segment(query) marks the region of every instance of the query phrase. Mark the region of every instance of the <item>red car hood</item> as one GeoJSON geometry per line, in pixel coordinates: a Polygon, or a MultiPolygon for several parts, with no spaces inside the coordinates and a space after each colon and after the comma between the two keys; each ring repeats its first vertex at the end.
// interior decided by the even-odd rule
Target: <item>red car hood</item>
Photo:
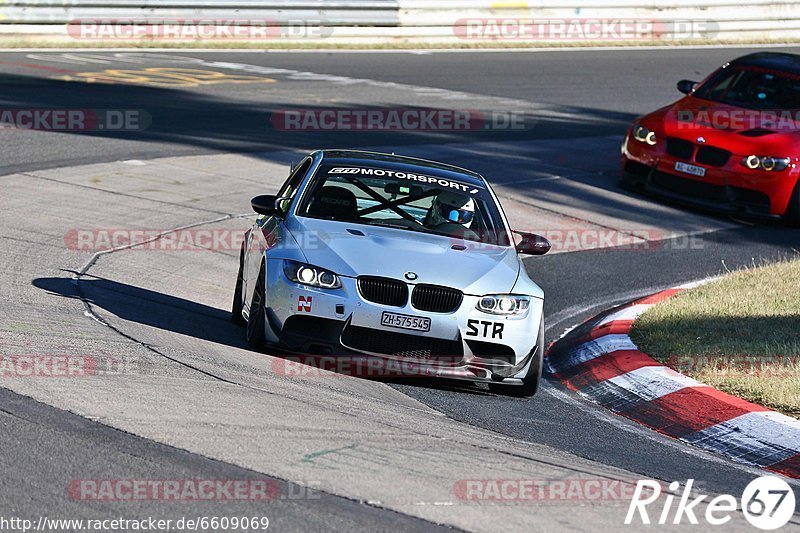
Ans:
{"type": "Polygon", "coordinates": [[[797,156],[800,143],[800,120],[796,120],[800,115],[793,111],[785,111],[773,112],[752,110],[703,100],[688,96],[670,106],[660,109],[645,117],[641,122],[652,125],[656,132],[660,130],[664,137],[677,137],[695,142],[701,136],[707,145],[719,147],[740,155],[748,155],[797,156]]]}

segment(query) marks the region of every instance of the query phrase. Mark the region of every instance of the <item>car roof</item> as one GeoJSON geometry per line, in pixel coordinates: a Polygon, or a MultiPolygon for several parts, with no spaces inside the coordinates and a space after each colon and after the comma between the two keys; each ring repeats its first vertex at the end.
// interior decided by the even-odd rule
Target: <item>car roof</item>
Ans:
{"type": "Polygon", "coordinates": [[[782,52],[758,52],[740,57],[729,63],[733,65],[756,66],[798,74],[800,74],[800,55],[782,52]]]}
{"type": "Polygon", "coordinates": [[[351,166],[373,166],[380,164],[385,167],[408,171],[413,171],[438,177],[456,179],[467,184],[485,187],[485,181],[481,175],[473,171],[452,165],[412,157],[376,152],[356,150],[322,150],[323,163],[351,166]]]}

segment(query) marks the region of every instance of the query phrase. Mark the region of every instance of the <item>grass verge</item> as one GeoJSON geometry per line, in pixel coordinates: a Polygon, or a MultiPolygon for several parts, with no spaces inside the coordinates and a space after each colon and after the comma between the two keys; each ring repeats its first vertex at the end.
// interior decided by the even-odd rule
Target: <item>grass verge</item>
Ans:
{"type": "Polygon", "coordinates": [[[704,383],[791,416],[800,418],[800,257],[795,259],[733,272],[714,282],[681,293],[653,307],[636,320],[630,336],[640,350],[669,366],[704,383]]]}

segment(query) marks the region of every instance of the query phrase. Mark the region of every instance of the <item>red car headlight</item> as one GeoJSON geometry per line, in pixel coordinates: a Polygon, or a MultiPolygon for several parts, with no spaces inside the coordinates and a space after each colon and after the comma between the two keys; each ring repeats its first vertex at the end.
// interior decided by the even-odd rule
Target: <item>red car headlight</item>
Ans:
{"type": "Polygon", "coordinates": [[[753,155],[749,155],[742,160],[741,164],[750,169],[760,169],[766,171],[780,171],[785,169],[791,164],[791,158],[787,157],[761,156],[753,155]]]}
{"type": "Polygon", "coordinates": [[[641,125],[636,125],[633,129],[632,134],[633,138],[638,141],[645,143],[651,146],[655,145],[657,141],[655,133],[651,131],[647,128],[641,125]]]}

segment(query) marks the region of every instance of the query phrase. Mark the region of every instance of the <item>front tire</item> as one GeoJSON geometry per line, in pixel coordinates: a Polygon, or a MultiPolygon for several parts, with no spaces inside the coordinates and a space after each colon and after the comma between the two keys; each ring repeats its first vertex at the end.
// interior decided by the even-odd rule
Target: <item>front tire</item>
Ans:
{"type": "Polygon", "coordinates": [[[262,263],[258,276],[250,307],[249,317],[247,321],[246,334],[247,342],[252,349],[259,350],[263,349],[266,342],[265,327],[266,308],[265,271],[264,263],[262,263]]]}
{"type": "Polygon", "coordinates": [[[539,388],[541,380],[543,366],[544,348],[544,321],[542,317],[538,335],[536,352],[533,358],[526,374],[522,379],[523,384],[521,386],[497,384],[489,384],[490,391],[502,395],[516,397],[531,397],[535,395],[539,388]]]}

